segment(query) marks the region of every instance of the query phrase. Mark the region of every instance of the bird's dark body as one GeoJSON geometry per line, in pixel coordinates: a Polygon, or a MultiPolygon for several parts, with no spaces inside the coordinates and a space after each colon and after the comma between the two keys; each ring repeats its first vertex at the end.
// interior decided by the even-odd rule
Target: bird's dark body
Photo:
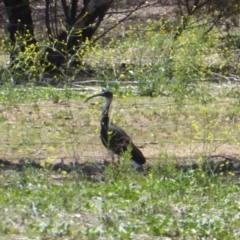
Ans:
{"type": "Polygon", "coordinates": [[[144,156],[140,150],[136,147],[124,130],[110,123],[108,113],[112,100],[113,96],[111,92],[104,92],[104,93],[91,96],[85,102],[89,100],[91,98],[99,96],[102,96],[106,98],[106,104],[104,107],[102,112],[101,125],[100,137],[102,142],[104,146],[115,154],[120,155],[124,152],[130,149],[130,151],[131,159],[135,161],[137,163],[141,165],[145,163],[146,161],[145,157],[144,156]]]}
{"type": "Polygon", "coordinates": [[[133,160],[134,160],[139,164],[143,164],[146,162],[145,158],[142,153],[133,143],[128,135],[120,128],[114,125],[110,124],[108,127],[108,132],[107,134],[105,130],[101,130],[101,133],[100,137],[104,146],[108,149],[109,149],[114,153],[117,155],[121,155],[121,154],[129,149],[130,149],[130,154],[133,160]]]}

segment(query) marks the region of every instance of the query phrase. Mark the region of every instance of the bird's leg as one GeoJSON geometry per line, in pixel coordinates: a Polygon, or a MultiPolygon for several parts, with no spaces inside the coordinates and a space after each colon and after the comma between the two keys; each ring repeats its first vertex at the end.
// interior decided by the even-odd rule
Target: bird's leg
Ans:
{"type": "Polygon", "coordinates": [[[117,155],[117,162],[119,166],[120,164],[120,157],[121,156],[117,155]]]}
{"type": "Polygon", "coordinates": [[[117,169],[119,165],[119,156],[117,156],[118,158],[117,164],[114,160],[114,152],[110,150],[108,150],[108,153],[112,161],[112,163],[114,167],[114,169],[117,169]]]}
{"type": "Polygon", "coordinates": [[[136,161],[132,160],[131,161],[134,167],[137,171],[143,171],[143,169],[142,165],[137,163],[136,161]]]}
{"type": "Polygon", "coordinates": [[[110,150],[108,150],[108,153],[113,163],[114,159],[114,153],[110,150]]]}

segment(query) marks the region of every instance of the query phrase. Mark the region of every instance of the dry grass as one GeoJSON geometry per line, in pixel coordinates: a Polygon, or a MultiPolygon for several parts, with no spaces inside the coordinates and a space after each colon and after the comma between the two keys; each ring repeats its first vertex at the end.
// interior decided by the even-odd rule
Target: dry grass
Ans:
{"type": "MultiPolygon", "coordinates": [[[[135,144],[139,146],[150,163],[165,154],[179,158],[191,158],[197,155],[220,154],[239,154],[239,143],[240,129],[238,112],[239,108],[234,99],[222,99],[202,105],[190,99],[184,104],[180,106],[167,97],[150,98],[146,97],[135,97],[121,98],[115,97],[111,110],[111,121],[122,128],[131,136],[135,144]]],[[[5,159],[14,161],[24,158],[53,162],[63,158],[65,162],[76,160],[80,162],[88,160],[97,161],[106,158],[107,154],[99,139],[99,122],[101,115],[101,109],[105,100],[100,98],[85,104],[80,100],[59,101],[57,104],[50,101],[38,101],[32,104],[19,103],[14,105],[5,103],[0,106],[0,124],[1,134],[0,155],[5,159]]]]}

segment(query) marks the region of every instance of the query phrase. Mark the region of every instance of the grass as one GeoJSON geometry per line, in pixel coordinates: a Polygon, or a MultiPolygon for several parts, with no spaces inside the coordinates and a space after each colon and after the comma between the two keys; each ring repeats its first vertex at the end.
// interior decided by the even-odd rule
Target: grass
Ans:
{"type": "Polygon", "coordinates": [[[65,175],[54,174],[46,170],[27,169],[21,173],[1,172],[0,189],[1,195],[0,222],[1,238],[13,239],[17,236],[27,238],[74,239],[78,238],[85,239],[154,239],[158,236],[180,239],[186,238],[193,239],[197,238],[238,239],[240,234],[238,230],[240,224],[238,211],[239,207],[239,183],[213,176],[208,176],[198,170],[185,173],[175,169],[169,165],[161,169],[154,169],[146,176],[134,173],[127,164],[119,169],[117,173],[112,174],[115,170],[110,167],[105,173],[105,182],[93,182],[77,174],[65,175]]]}

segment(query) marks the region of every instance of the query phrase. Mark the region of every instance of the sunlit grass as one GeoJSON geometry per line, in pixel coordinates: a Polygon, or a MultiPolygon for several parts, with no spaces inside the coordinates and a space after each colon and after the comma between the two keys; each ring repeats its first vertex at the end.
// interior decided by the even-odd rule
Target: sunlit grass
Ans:
{"type": "Polygon", "coordinates": [[[238,211],[239,207],[239,183],[226,180],[222,182],[219,177],[211,176],[197,170],[184,173],[175,169],[169,165],[162,169],[154,169],[147,175],[136,174],[133,170],[126,170],[127,165],[119,168],[117,172],[112,167],[105,172],[105,182],[93,182],[75,174],[69,175],[53,174],[47,170],[38,170],[28,169],[21,173],[2,172],[0,176],[0,204],[5,207],[0,209],[0,236],[10,238],[15,236],[33,238],[43,236],[47,238],[70,239],[79,238],[83,239],[114,238],[150,239],[157,236],[182,238],[186,237],[193,238],[202,237],[239,239],[239,233],[238,229],[240,224],[238,211]],[[55,175],[59,175],[56,181],[55,175]]]}

